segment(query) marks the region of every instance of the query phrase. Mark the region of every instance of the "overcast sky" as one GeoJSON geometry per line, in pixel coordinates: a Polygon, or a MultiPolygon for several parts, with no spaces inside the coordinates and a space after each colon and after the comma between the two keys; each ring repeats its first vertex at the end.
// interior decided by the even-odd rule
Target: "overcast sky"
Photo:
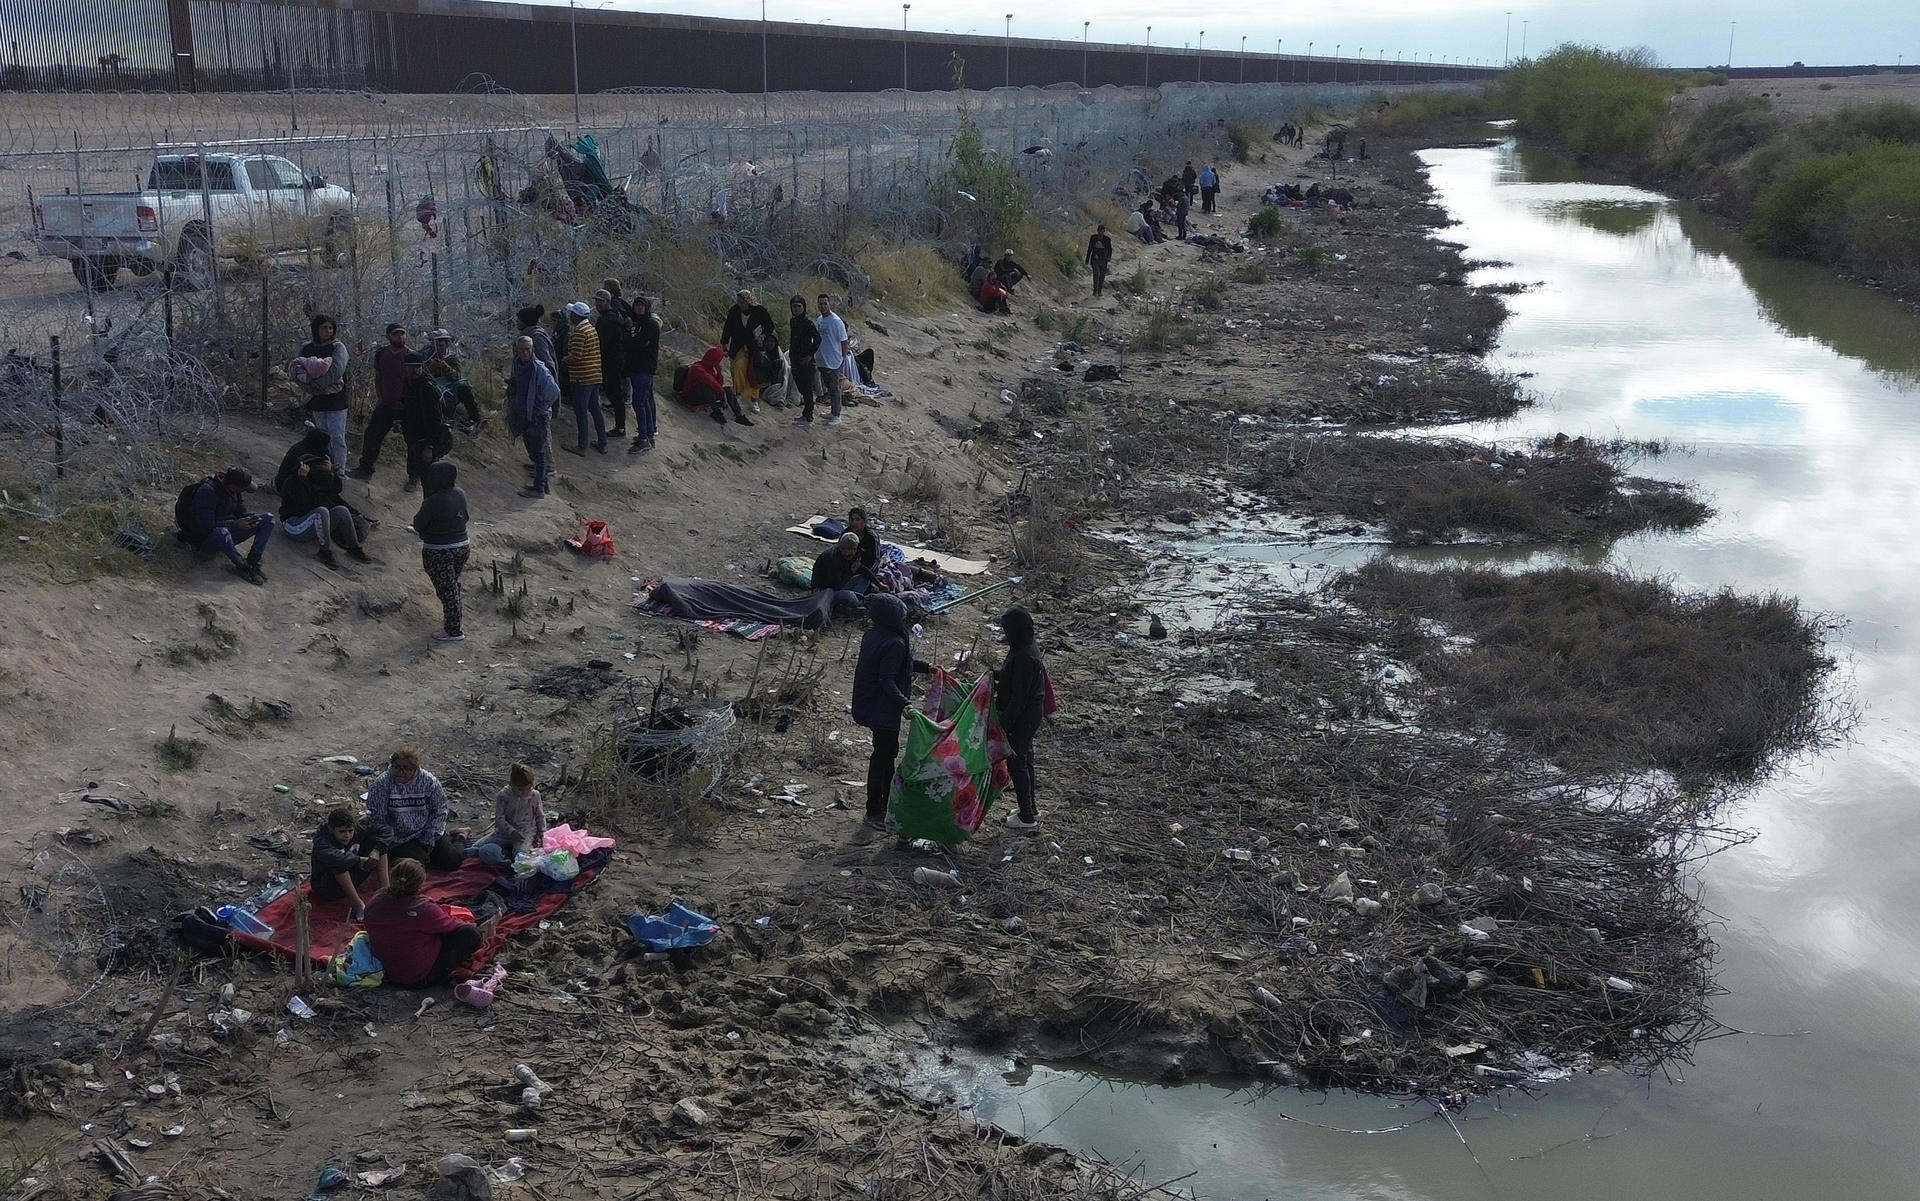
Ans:
{"type": "MultiPolygon", "coordinates": [[[[1670,66],[1725,64],[1731,32],[1734,65],[1837,64],[1920,62],[1920,0],[1841,0],[1820,4],[1779,0],[1556,0],[1528,5],[1509,0],[1359,0],[1314,4],[1269,0],[1051,0],[1044,4],[1029,0],[915,0],[907,21],[912,29],[1001,35],[1010,10],[1015,36],[1081,39],[1084,20],[1094,42],[1142,43],[1151,24],[1154,47],[1194,46],[1203,35],[1207,51],[1237,52],[1244,35],[1248,51],[1272,52],[1279,38],[1286,53],[1331,54],[1337,44],[1348,57],[1364,47],[1368,57],[1454,57],[1499,63],[1504,55],[1537,54],[1567,40],[1618,48],[1645,45],[1670,66]]],[[[902,15],[899,3],[888,0],[766,0],[769,19],[898,29],[902,15]]],[[[681,0],[671,6],[639,0],[593,0],[593,5],[631,11],[661,11],[758,20],[760,0],[681,0]]]]}

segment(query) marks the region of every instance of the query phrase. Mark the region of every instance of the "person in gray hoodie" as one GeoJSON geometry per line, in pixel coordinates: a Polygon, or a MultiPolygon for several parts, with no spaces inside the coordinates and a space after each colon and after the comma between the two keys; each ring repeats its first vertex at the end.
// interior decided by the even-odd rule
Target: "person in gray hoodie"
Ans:
{"type": "Polygon", "coordinates": [[[443,628],[431,634],[434,642],[463,642],[460,576],[470,557],[467,497],[457,485],[457,468],[451,460],[441,459],[428,466],[421,505],[413,519],[413,529],[422,541],[422,564],[443,607],[443,628]]]}
{"type": "Polygon", "coordinates": [[[904,604],[896,597],[880,593],[868,599],[865,611],[872,621],[862,640],[856,665],[851,702],[852,720],[871,731],[873,745],[867,776],[865,826],[883,832],[887,827],[887,802],[900,744],[900,731],[906,710],[912,705],[913,673],[930,673],[931,666],[912,657],[904,604]]]}

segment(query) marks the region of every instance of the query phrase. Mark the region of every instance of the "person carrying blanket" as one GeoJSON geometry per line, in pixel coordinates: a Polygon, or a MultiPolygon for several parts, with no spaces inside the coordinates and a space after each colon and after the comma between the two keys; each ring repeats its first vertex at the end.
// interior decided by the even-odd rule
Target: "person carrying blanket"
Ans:
{"type": "Polygon", "coordinates": [[[931,666],[913,657],[906,628],[904,604],[889,595],[875,595],[868,600],[866,608],[871,624],[863,637],[856,665],[851,704],[853,721],[871,731],[873,743],[866,784],[865,827],[877,831],[886,832],[888,799],[900,746],[900,728],[912,704],[912,678],[915,673],[931,673],[931,666]]]}

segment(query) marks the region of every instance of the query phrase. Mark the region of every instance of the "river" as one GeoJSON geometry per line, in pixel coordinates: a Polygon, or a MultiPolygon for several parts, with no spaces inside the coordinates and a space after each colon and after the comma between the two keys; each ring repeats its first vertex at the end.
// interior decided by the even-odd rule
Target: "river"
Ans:
{"type": "MultiPolygon", "coordinates": [[[[1920,1031],[1913,1019],[1920,992],[1920,688],[1920,644],[1907,625],[1920,578],[1920,545],[1908,534],[1920,481],[1920,318],[1885,297],[1806,265],[1759,259],[1710,222],[1651,192],[1590,182],[1508,144],[1496,149],[1441,149],[1424,154],[1439,200],[1460,224],[1441,232],[1483,263],[1473,282],[1538,285],[1513,297],[1493,362],[1526,373],[1541,402],[1510,421],[1447,431],[1510,441],[1556,432],[1671,441],[1676,451],[1641,463],[1640,473],[1695,482],[1718,515],[1691,534],[1641,536],[1560,555],[1668,577],[1688,589],[1786,593],[1837,621],[1830,646],[1842,662],[1835,685],[1862,710],[1852,741],[1791,763],[1746,796],[1731,820],[1756,832],[1753,841],[1709,860],[1698,883],[1719,924],[1719,1020],[1742,1032],[1702,1043],[1694,1061],[1652,1081],[1606,1072],[1474,1104],[1451,1125],[1424,1102],[1207,1084],[1131,1084],[1071,1070],[974,1062],[946,1081],[984,1117],[1211,1198],[1454,1199],[1499,1197],[1577,1200],[1920,1197],[1920,1031]]],[[[1254,570],[1340,565],[1378,549],[1225,543],[1211,549],[1254,570]]]]}

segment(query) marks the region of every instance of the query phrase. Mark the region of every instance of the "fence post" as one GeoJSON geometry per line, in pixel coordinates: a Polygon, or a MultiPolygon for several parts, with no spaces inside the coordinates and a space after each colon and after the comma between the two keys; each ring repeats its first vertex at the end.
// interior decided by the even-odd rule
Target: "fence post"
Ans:
{"type": "Polygon", "coordinates": [[[262,410],[266,409],[268,402],[270,351],[269,339],[270,307],[268,277],[263,273],[260,294],[260,361],[259,400],[262,410]]]}
{"type": "Polygon", "coordinates": [[[440,258],[437,252],[433,252],[430,256],[433,312],[432,325],[436,329],[442,324],[442,314],[440,264],[440,258]]]}
{"type": "Polygon", "coordinates": [[[52,393],[51,400],[55,423],[56,477],[63,478],[66,458],[61,394],[63,385],[59,335],[51,335],[50,340],[51,374],[52,393]]]}

